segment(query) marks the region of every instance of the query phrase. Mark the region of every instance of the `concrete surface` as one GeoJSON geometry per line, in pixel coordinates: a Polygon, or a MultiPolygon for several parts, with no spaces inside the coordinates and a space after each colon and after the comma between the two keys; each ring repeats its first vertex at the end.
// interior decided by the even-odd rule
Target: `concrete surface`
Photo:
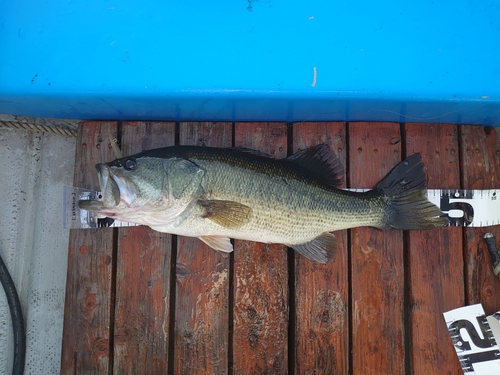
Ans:
{"type": "MultiPolygon", "coordinates": [[[[74,164],[75,138],[23,130],[0,129],[0,159],[2,163],[0,170],[0,180],[2,184],[2,197],[0,201],[0,253],[10,271],[19,294],[26,324],[27,346],[25,374],[59,374],[60,364],[67,262],[67,254],[69,231],[62,227],[62,197],[63,185],[72,185],[74,164]]],[[[12,366],[13,343],[10,313],[3,289],[0,287],[0,374],[10,374],[12,366]]]]}

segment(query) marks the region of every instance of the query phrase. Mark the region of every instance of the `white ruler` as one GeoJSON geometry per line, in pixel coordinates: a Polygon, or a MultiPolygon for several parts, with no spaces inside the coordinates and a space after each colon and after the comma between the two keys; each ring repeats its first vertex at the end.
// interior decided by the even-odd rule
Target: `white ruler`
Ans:
{"type": "Polygon", "coordinates": [[[496,225],[500,225],[500,199],[498,199],[500,194],[500,189],[478,190],[444,189],[446,190],[433,189],[428,191],[428,199],[442,210],[449,217],[451,226],[483,227],[496,225]]]}
{"type": "MultiPolygon", "coordinates": [[[[482,227],[491,226],[500,224],[500,189],[480,190],[452,189],[428,189],[428,200],[437,206],[446,214],[450,221],[449,226],[482,227]]],[[[370,189],[345,189],[350,191],[361,192],[367,191],[370,189]]]]}
{"type": "MultiPolygon", "coordinates": [[[[444,214],[448,215],[450,221],[449,226],[481,227],[491,226],[500,224],[500,199],[498,199],[500,194],[500,189],[480,190],[446,189],[428,189],[428,199],[442,210],[444,214]]],[[[78,206],[78,201],[85,199],[98,199],[100,193],[92,190],[69,187],[65,187],[64,192],[64,228],[90,228],[136,226],[137,224],[119,221],[99,216],[86,210],[80,210],[78,206]]],[[[359,192],[367,191],[369,189],[345,189],[347,190],[359,192]]]]}
{"type": "Polygon", "coordinates": [[[483,308],[481,304],[477,304],[456,309],[443,313],[447,327],[461,365],[464,374],[471,375],[487,375],[500,374],[500,350],[499,346],[500,338],[500,311],[490,316],[486,316],[483,308]]]}

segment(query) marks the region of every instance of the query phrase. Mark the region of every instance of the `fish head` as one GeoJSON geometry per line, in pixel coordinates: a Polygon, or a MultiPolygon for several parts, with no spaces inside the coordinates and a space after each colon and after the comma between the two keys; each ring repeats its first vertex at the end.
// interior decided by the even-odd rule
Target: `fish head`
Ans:
{"type": "Polygon", "coordinates": [[[187,160],[176,158],[163,158],[142,156],[138,157],[131,156],[108,163],[96,164],[100,189],[102,194],[98,200],[83,200],[79,201],[80,208],[109,217],[140,224],[153,225],[169,224],[185,211],[187,206],[195,199],[200,191],[201,179],[203,175],[203,171],[195,165],[187,160]]]}
{"type": "Polygon", "coordinates": [[[115,216],[124,219],[141,211],[144,215],[148,212],[168,209],[173,202],[168,173],[165,169],[165,161],[159,158],[141,157],[143,158],[127,157],[108,163],[97,164],[96,167],[101,194],[100,200],[83,200],[79,202],[80,208],[111,217],[115,216]]]}

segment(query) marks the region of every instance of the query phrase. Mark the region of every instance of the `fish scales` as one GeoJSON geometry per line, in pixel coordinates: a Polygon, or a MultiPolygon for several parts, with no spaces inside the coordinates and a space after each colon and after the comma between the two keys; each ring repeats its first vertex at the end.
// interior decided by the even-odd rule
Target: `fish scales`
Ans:
{"type": "Polygon", "coordinates": [[[250,150],[219,149],[190,146],[181,146],[152,150],[97,166],[102,184],[104,199],[100,202],[80,203],[81,207],[123,220],[149,225],[154,229],[175,234],[198,237],[216,250],[231,251],[230,238],[289,245],[309,258],[321,262],[332,260],[335,250],[335,238],[331,231],[363,226],[372,226],[381,228],[422,229],[445,225],[446,220],[439,209],[427,200],[423,166],[419,155],[412,156],[396,167],[375,189],[365,193],[356,193],[338,189],[338,161],[327,145],[320,145],[281,160],[272,159],[250,150]]]}
{"type": "Polygon", "coordinates": [[[236,201],[253,209],[248,223],[236,230],[215,227],[215,223],[200,218],[200,215],[192,215],[181,224],[179,230],[185,229],[184,235],[190,232],[200,235],[218,230],[221,235],[263,242],[274,242],[290,244],[301,243],[314,238],[323,232],[342,229],[356,225],[380,225],[382,209],[376,209],[374,202],[365,200],[358,196],[346,198],[335,191],[328,191],[285,177],[273,177],[265,171],[258,173],[244,168],[221,163],[205,163],[200,160],[193,159],[206,173],[202,185],[206,193],[203,198],[211,200],[229,200],[236,201]],[[359,211],[360,215],[344,215],[350,211],[359,211]]]}
{"type": "Polygon", "coordinates": [[[221,235],[262,242],[293,244],[306,242],[324,232],[345,229],[355,226],[382,225],[383,204],[378,197],[367,197],[367,193],[355,194],[328,187],[304,175],[305,173],[294,165],[281,161],[261,157],[250,154],[253,158],[243,154],[241,158],[236,158],[231,154],[202,152],[209,149],[202,149],[197,152],[177,155],[192,161],[206,171],[202,184],[206,199],[215,200],[233,200],[253,208],[249,222],[236,231],[220,227],[216,228],[213,222],[201,219],[199,215],[193,215],[185,220],[178,230],[186,230],[182,234],[194,233],[200,235],[218,230],[221,235]]]}

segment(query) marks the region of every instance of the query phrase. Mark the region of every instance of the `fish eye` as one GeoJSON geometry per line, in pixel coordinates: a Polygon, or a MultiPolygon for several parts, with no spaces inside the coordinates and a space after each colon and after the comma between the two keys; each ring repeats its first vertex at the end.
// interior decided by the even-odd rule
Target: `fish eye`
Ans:
{"type": "Polygon", "coordinates": [[[126,160],[126,161],[124,165],[124,168],[129,171],[134,170],[136,166],[136,162],[134,160],[130,159],[126,160]]]}

